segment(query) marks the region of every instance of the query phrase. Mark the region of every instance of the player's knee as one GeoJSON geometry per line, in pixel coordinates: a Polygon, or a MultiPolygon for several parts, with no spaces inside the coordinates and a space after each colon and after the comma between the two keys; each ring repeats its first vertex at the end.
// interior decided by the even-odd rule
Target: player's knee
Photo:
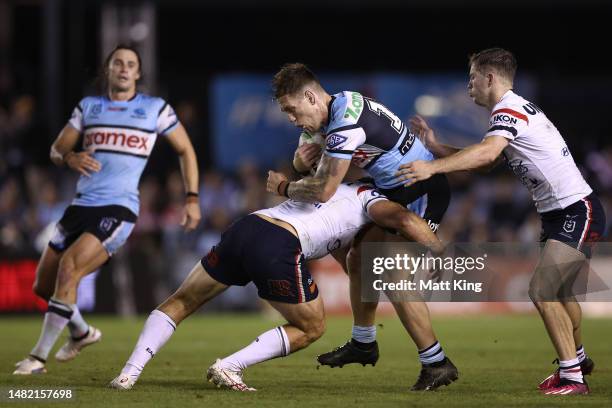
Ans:
{"type": "Polygon", "coordinates": [[[305,332],[307,344],[311,344],[317,340],[325,333],[326,328],[325,319],[319,319],[308,326],[305,332]]]}
{"type": "Polygon", "coordinates": [[[36,280],[33,285],[32,288],[34,294],[43,299],[47,301],[49,300],[52,295],[52,291],[47,288],[42,286],[38,280],[36,280]]]}

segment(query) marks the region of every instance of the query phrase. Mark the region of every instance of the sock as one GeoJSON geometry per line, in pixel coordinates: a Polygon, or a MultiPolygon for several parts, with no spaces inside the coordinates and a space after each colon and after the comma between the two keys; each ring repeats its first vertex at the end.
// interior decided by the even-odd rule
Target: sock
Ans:
{"type": "Polygon", "coordinates": [[[373,343],[376,339],[376,325],[368,326],[358,326],[354,325],[352,329],[352,339],[360,343],[373,343]]]}
{"type": "Polygon", "coordinates": [[[59,336],[68,323],[73,312],[70,305],[58,301],[52,298],[48,303],[48,310],[45,314],[43,326],[38,342],[32,350],[30,355],[43,362],[45,362],[51,349],[57,340],[59,336]]]}
{"type": "Polygon", "coordinates": [[[85,321],[81,315],[79,309],[76,304],[71,306],[73,313],[68,324],[69,331],[71,336],[73,340],[82,338],[88,334],[89,330],[89,325],[85,321]]]}
{"type": "Polygon", "coordinates": [[[580,345],[576,350],[577,357],[579,361],[579,363],[581,363],[585,360],[587,356],[583,345],[580,345]]]}
{"type": "Polygon", "coordinates": [[[290,354],[290,343],[286,333],[283,327],[279,326],[262,334],[248,346],[221,360],[221,367],[234,371],[241,371],[252,365],[268,360],[290,354]]]}
{"type": "Polygon", "coordinates": [[[437,341],[430,346],[422,350],[419,350],[419,359],[422,365],[435,363],[444,360],[445,354],[439,342],[437,341]]]}
{"type": "Polygon", "coordinates": [[[149,316],[140,335],[136,345],[132,353],[121,372],[136,378],[140,375],[145,366],[169,339],[176,329],[176,325],[172,319],[164,313],[158,310],[153,310],[149,316]]]}
{"type": "Polygon", "coordinates": [[[583,383],[583,378],[580,366],[579,359],[575,357],[575,359],[568,360],[562,361],[564,360],[559,361],[560,370],[559,374],[561,379],[563,379],[581,383],[583,383]]]}

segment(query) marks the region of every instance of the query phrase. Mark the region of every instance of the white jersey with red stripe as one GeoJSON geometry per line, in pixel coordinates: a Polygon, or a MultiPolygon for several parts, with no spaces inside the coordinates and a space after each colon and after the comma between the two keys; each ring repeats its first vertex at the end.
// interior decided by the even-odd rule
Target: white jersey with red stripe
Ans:
{"type": "Polygon", "coordinates": [[[585,180],[577,167],[563,138],[557,129],[537,105],[508,90],[494,107],[490,117],[489,128],[485,137],[502,136],[510,142],[503,152],[509,166],[514,173],[531,192],[537,211],[541,213],[565,208],[590,194],[592,190],[585,180]]]}
{"type": "Polygon", "coordinates": [[[335,194],[326,203],[308,203],[295,201],[290,199],[273,208],[258,210],[253,214],[260,214],[287,222],[293,226],[297,232],[302,248],[302,253],[306,259],[314,259],[323,257],[334,250],[349,245],[359,230],[371,221],[368,215],[368,210],[373,203],[387,198],[376,190],[372,185],[361,183],[343,183],[338,188],[335,194]]]}

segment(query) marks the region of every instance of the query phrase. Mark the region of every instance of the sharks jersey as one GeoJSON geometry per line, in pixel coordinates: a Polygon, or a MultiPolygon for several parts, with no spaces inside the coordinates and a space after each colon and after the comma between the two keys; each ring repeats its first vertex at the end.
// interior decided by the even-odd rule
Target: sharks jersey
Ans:
{"type": "Polygon", "coordinates": [[[94,159],[101,163],[101,171],[91,173],[90,177],[80,175],[77,186],[77,193],[73,205],[92,206],[119,205],[127,208],[137,215],[139,211],[138,187],[139,181],[155,143],[157,135],[165,135],[174,130],[179,124],[177,117],[170,105],[160,98],[138,93],[129,101],[113,101],[105,96],[84,97],[73,111],[69,125],[81,133],[83,141],[83,150],[90,151],[94,159]]]}
{"type": "Polygon", "coordinates": [[[377,188],[389,189],[399,186],[404,183],[397,180],[396,173],[400,165],[417,160],[433,160],[433,155],[396,115],[383,105],[375,100],[365,97],[356,92],[344,91],[333,96],[329,108],[329,124],[322,130],[326,137],[326,143],[325,154],[336,158],[349,159],[356,165],[366,170],[374,179],[377,188]]]}
{"type": "Polygon", "coordinates": [[[507,91],[494,107],[490,117],[489,128],[485,137],[501,136],[507,139],[509,143],[503,152],[509,166],[514,173],[530,191],[538,212],[542,213],[565,208],[589,195],[593,191],[581,175],[561,134],[539,107],[511,91],[507,91]]]}

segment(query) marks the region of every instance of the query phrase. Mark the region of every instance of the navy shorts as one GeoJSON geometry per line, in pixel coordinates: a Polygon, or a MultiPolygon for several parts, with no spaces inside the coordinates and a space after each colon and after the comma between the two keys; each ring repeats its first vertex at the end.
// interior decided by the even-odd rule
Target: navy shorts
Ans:
{"type": "Polygon", "coordinates": [[[235,221],[222,235],[220,242],[201,260],[202,266],[212,278],[226,285],[244,286],[252,281],[258,289],[258,295],[263,299],[288,303],[301,303],[313,300],[318,297],[318,289],[311,276],[303,256],[299,239],[285,229],[269,222],[256,215],[252,214],[235,221]]]}
{"type": "Polygon", "coordinates": [[[602,206],[599,200],[595,194],[591,193],[590,195],[563,209],[550,211],[541,214],[542,224],[542,230],[540,238],[540,242],[544,242],[549,239],[553,239],[564,243],[584,253],[589,259],[591,254],[591,247],[593,243],[600,240],[605,232],[606,220],[605,214],[602,206]]]}
{"type": "Polygon", "coordinates": [[[94,207],[71,205],[66,210],[63,216],[56,226],[52,237],[49,243],[50,247],[59,252],[63,252],[78,239],[80,235],[86,232],[90,233],[98,238],[111,257],[126,241],[134,227],[137,216],[128,209],[122,206],[114,205],[94,207]]]}

